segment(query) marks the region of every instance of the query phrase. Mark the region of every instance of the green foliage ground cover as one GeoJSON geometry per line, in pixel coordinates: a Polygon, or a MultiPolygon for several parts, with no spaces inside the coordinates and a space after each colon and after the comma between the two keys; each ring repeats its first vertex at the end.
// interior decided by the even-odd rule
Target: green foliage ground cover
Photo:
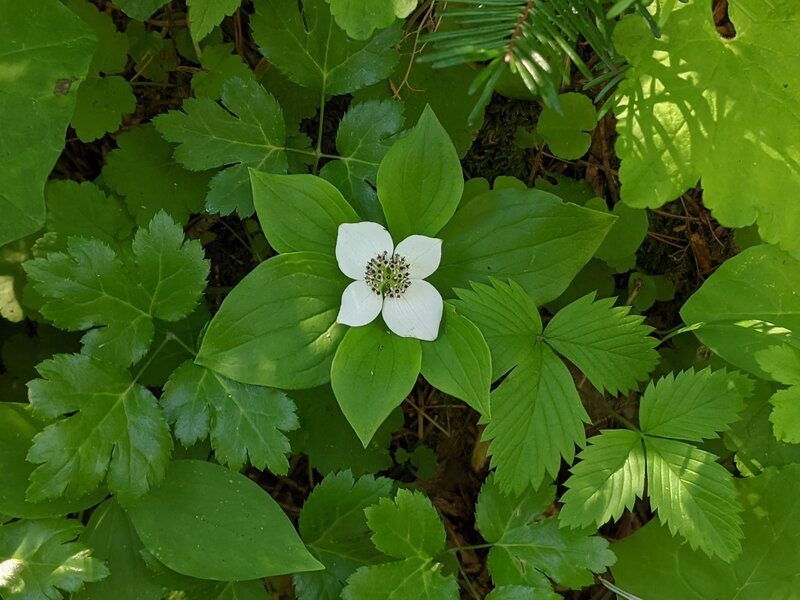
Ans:
{"type": "Polygon", "coordinates": [[[0,0],[0,444],[0,597],[4,600],[186,599],[417,600],[617,597],[628,598],[794,598],[799,567],[796,499],[800,475],[800,258],[797,245],[799,8],[790,0],[582,1],[286,0],[0,0]]]}

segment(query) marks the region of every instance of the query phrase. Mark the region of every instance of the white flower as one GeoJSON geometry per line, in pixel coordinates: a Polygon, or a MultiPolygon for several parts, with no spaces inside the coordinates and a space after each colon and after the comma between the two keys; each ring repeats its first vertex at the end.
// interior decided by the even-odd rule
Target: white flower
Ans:
{"type": "Polygon", "coordinates": [[[382,225],[371,222],[339,225],[335,253],[340,270],[354,281],[343,292],[337,323],[357,327],[371,323],[380,313],[391,331],[399,336],[431,341],[436,339],[443,311],[443,300],[438,291],[424,279],[434,273],[441,261],[441,240],[420,235],[411,235],[394,247],[390,234],[382,225]]]}

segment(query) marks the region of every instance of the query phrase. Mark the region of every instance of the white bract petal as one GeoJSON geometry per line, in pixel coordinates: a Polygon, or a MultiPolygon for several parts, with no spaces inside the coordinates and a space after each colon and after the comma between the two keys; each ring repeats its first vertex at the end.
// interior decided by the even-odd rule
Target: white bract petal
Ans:
{"type": "Polygon", "coordinates": [[[429,283],[423,280],[413,279],[408,289],[398,298],[385,298],[382,311],[383,318],[390,330],[399,336],[431,341],[437,338],[443,311],[443,300],[438,291],[429,283]]]}
{"type": "Polygon", "coordinates": [[[342,294],[340,310],[337,317],[337,323],[355,327],[366,325],[374,320],[380,314],[383,300],[380,294],[376,294],[364,281],[357,280],[351,283],[342,294]]]}
{"type": "Polygon", "coordinates": [[[406,258],[410,266],[409,274],[412,279],[423,279],[434,273],[440,264],[441,258],[441,248],[442,242],[440,239],[419,235],[411,235],[398,244],[395,250],[395,255],[402,256],[406,258]]]}
{"type": "Polygon", "coordinates": [[[391,258],[394,247],[392,239],[389,233],[382,225],[371,222],[363,222],[359,223],[345,223],[339,225],[335,251],[336,258],[340,269],[344,274],[353,279],[363,279],[366,266],[371,259],[384,252],[391,258]]]}

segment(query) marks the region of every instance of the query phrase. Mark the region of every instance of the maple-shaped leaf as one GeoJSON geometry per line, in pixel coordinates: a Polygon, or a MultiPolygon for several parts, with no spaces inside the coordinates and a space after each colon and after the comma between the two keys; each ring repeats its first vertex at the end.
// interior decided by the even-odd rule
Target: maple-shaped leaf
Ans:
{"type": "Polygon", "coordinates": [[[608,550],[608,542],[599,536],[591,536],[581,532],[559,527],[557,517],[545,517],[541,514],[555,500],[555,488],[550,485],[544,485],[534,492],[527,491],[520,495],[504,495],[491,474],[482,487],[476,507],[476,526],[486,540],[492,544],[488,559],[489,570],[495,585],[521,585],[536,588],[550,589],[549,579],[569,588],[579,588],[592,583],[594,573],[602,572],[615,561],[613,553],[608,550]]]}
{"type": "Polygon", "coordinates": [[[59,328],[75,331],[96,327],[83,335],[84,352],[126,366],[136,362],[148,350],[154,334],[154,319],[176,322],[194,309],[205,287],[209,266],[198,241],[185,241],[182,229],[163,212],[155,216],[147,229],[139,229],[132,242],[132,251],[119,254],[101,241],[83,238],[70,238],[66,252],[49,253],[46,257],[25,262],[24,267],[35,288],[46,300],[40,311],[59,328]]]}
{"type": "Polygon", "coordinates": [[[72,117],[71,124],[80,140],[84,142],[90,142],[100,138],[108,132],[115,132],[120,126],[123,116],[132,113],[136,108],[136,99],[130,84],[123,77],[115,76],[102,77],[94,76],[88,78],[82,82],[78,90],[75,111],[72,117]]]}
{"type": "Polygon", "coordinates": [[[387,557],[373,547],[364,510],[390,494],[392,489],[392,480],[380,477],[364,476],[356,480],[348,470],[326,476],[320,484],[316,486],[304,504],[299,521],[300,531],[303,541],[314,556],[327,567],[325,571],[298,574],[293,577],[300,600],[338,600],[348,577],[360,567],[385,561],[387,557]]]}
{"type": "Polygon", "coordinates": [[[286,474],[288,470],[287,455],[290,449],[289,442],[283,433],[298,428],[298,422],[294,405],[284,393],[275,389],[236,382],[187,360],[175,370],[165,385],[161,403],[168,421],[174,424],[175,436],[187,447],[209,436],[217,459],[223,464],[235,470],[240,470],[247,461],[260,470],[267,468],[274,473],[286,474]]]}
{"type": "Polygon", "coordinates": [[[324,165],[320,172],[321,176],[337,186],[344,196],[364,219],[379,222],[383,222],[383,214],[377,199],[375,188],[378,165],[389,149],[394,138],[403,127],[403,105],[388,99],[382,101],[369,101],[351,106],[340,122],[336,137],[336,145],[340,156],[324,165]]]}
{"type": "Polygon", "coordinates": [[[622,20],[614,31],[615,46],[632,64],[618,90],[617,129],[619,134],[616,149],[622,161],[620,172],[622,200],[636,207],[657,207],[680,196],[700,179],[704,188],[703,202],[723,225],[737,228],[757,222],[761,238],[794,253],[800,250],[800,206],[787,191],[800,188],[800,144],[800,113],[789,108],[800,104],[800,61],[785,49],[796,48],[797,31],[800,26],[800,4],[792,0],[753,2],[730,0],[728,13],[737,33],[733,39],[723,38],[717,31],[711,11],[704,2],[677,3],[656,38],[640,15],[632,15],[622,20]],[[759,91],[742,95],[742,89],[759,91]]]}
{"type": "Polygon", "coordinates": [[[453,575],[444,576],[441,572],[443,565],[435,559],[445,548],[445,531],[434,506],[423,493],[400,489],[397,493],[395,499],[381,498],[377,504],[366,509],[367,523],[373,533],[372,540],[378,551],[399,560],[361,567],[350,576],[341,597],[345,600],[403,600],[410,598],[425,600],[455,600],[458,596],[458,585],[453,575]]]}
{"type": "Polygon", "coordinates": [[[163,210],[180,223],[187,223],[190,214],[201,212],[210,178],[208,173],[193,173],[183,168],[172,156],[173,146],[163,139],[150,124],[129,130],[117,138],[118,148],[108,154],[102,176],[104,183],[115,193],[125,198],[129,211],[134,215],[139,226],[146,226],[156,213],[163,210]]]}
{"type": "Polygon", "coordinates": [[[29,397],[33,413],[37,417],[54,421],[35,436],[26,460],[39,465],[31,475],[27,496],[31,501],[36,501],[64,496],[78,497],[95,490],[107,474],[108,489],[124,504],[140,496],[162,480],[172,447],[169,428],[156,399],[149,390],[136,383],[127,371],[89,356],[74,354],[60,354],[39,364],[37,370],[41,378],[29,382],[29,397]]]}
{"type": "Polygon", "coordinates": [[[568,489],[562,499],[561,522],[571,527],[582,527],[592,523],[599,526],[611,518],[618,518],[624,509],[631,507],[637,496],[641,497],[646,473],[651,506],[673,533],[680,533],[692,546],[729,562],[740,550],[741,531],[738,505],[731,474],[716,462],[717,456],[679,440],[697,441],[715,436],[716,432],[726,430],[743,406],[742,398],[750,394],[753,385],[741,374],[706,370],[696,373],[692,370],[662,378],[646,389],[641,401],[641,431],[605,431],[589,440],[589,447],[579,456],[582,460],[572,467],[572,474],[565,484],[568,489]]]}
{"type": "Polygon", "coordinates": [[[39,520],[21,520],[0,526],[0,592],[5,600],[58,600],[64,597],[61,592],[78,592],[84,583],[98,581],[106,577],[109,572],[103,562],[91,556],[91,550],[76,539],[83,530],[82,524],[75,520],[43,519],[39,520]]]}
{"type": "Polygon", "coordinates": [[[400,56],[393,47],[400,41],[400,26],[391,26],[365,42],[352,40],[336,25],[325,0],[307,0],[302,3],[302,11],[294,0],[256,0],[256,14],[251,19],[253,38],[266,58],[294,82],[318,91],[324,96],[345,94],[382,80],[391,73],[400,56]]]}
{"type": "Polygon", "coordinates": [[[235,210],[242,217],[251,215],[254,210],[248,168],[274,173],[286,173],[288,164],[285,151],[286,131],[281,109],[277,101],[257,82],[236,78],[227,80],[223,86],[221,99],[225,109],[209,97],[186,99],[182,111],[171,111],[154,119],[155,128],[169,141],[178,144],[174,157],[186,168],[197,171],[219,167],[227,167],[212,178],[206,201],[206,210],[213,213],[229,214],[235,210]]]}
{"type": "Polygon", "coordinates": [[[627,392],[636,387],[638,381],[643,381],[658,362],[660,355],[653,349],[658,343],[657,339],[649,335],[654,329],[643,324],[644,317],[640,315],[631,315],[629,306],[614,307],[614,298],[594,300],[595,293],[591,293],[573,302],[557,312],[544,330],[543,337],[547,344],[575,364],[585,375],[596,389],[614,394],[627,392]]]}

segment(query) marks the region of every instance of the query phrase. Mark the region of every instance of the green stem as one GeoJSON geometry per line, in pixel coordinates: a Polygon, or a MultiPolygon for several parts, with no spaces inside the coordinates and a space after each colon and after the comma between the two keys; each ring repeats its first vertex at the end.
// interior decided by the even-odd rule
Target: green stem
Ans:
{"type": "Polygon", "coordinates": [[[324,79],[323,81],[320,102],[319,119],[317,141],[316,146],[315,159],[313,169],[314,175],[318,174],[319,161],[322,156],[322,146],[324,126],[325,104],[326,104],[324,79]]]}
{"type": "Polygon", "coordinates": [[[177,335],[173,333],[168,331],[165,336],[165,341],[174,341],[188,352],[193,356],[197,356],[197,352],[190,347],[180,339],[177,335]]]}
{"type": "Polygon", "coordinates": [[[635,431],[639,431],[639,428],[631,421],[619,413],[609,406],[605,404],[603,404],[606,411],[612,416],[628,428],[635,431]]]}
{"type": "Polygon", "coordinates": [[[168,342],[170,338],[167,336],[159,345],[156,349],[151,352],[147,360],[140,369],[136,375],[133,379],[132,384],[136,384],[141,376],[168,342]]]}
{"type": "Polygon", "coordinates": [[[460,574],[466,586],[472,597],[476,600],[481,600],[480,596],[470,580],[467,574],[459,561],[457,563],[460,574]]]}

